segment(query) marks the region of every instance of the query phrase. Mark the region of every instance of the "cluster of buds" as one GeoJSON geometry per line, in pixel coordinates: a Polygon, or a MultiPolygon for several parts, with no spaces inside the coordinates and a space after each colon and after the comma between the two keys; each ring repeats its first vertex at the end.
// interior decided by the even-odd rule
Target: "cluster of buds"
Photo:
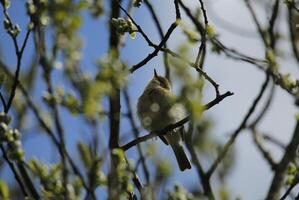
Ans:
{"type": "Polygon", "coordinates": [[[21,31],[21,30],[18,24],[14,25],[12,23],[9,19],[5,19],[3,22],[4,27],[7,32],[13,37],[14,37],[14,38],[18,36],[18,35],[21,31]]]}
{"type": "Polygon", "coordinates": [[[20,132],[16,129],[11,129],[9,126],[9,125],[11,121],[11,117],[6,114],[3,112],[1,112],[0,115],[0,143],[2,144],[6,143],[7,145],[7,149],[9,158],[13,160],[19,161],[23,160],[24,154],[24,152],[22,148],[22,144],[20,140],[21,136],[20,132]]]}
{"type": "Polygon", "coordinates": [[[112,18],[112,25],[116,28],[118,33],[122,35],[126,33],[127,32],[129,33],[132,38],[134,36],[136,31],[137,31],[136,28],[130,19],[116,18],[112,18]]]}

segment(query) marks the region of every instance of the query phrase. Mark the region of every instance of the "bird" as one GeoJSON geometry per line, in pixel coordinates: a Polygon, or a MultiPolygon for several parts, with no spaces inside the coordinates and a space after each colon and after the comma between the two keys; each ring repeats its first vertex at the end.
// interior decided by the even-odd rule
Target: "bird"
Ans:
{"type": "MultiPolygon", "coordinates": [[[[172,92],[170,83],[167,78],[158,75],[158,74],[154,68],[154,75],[145,88],[142,94],[138,99],[137,106],[137,114],[143,128],[150,132],[159,131],[163,130],[166,126],[177,122],[182,119],[183,119],[184,111],[181,104],[176,103],[175,96],[172,92]]],[[[182,171],[187,169],[191,169],[191,165],[187,156],[184,150],[183,145],[184,127],[182,126],[160,136],[160,138],[166,145],[170,145],[173,151],[180,169],[182,171]]]]}

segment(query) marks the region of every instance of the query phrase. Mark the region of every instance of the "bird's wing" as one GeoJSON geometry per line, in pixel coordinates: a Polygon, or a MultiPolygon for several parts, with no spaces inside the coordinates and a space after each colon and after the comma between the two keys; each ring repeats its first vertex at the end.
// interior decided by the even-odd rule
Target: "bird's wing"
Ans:
{"type": "MultiPolygon", "coordinates": [[[[152,103],[157,103],[159,104],[161,108],[166,108],[166,110],[161,110],[161,115],[167,115],[168,113],[168,111],[171,106],[171,102],[174,98],[172,94],[168,91],[164,89],[155,89],[157,88],[150,90],[148,94],[149,98],[152,103]]],[[[161,136],[158,137],[163,141],[164,144],[169,145],[169,144],[166,138],[163,135],[161,136]]]]}

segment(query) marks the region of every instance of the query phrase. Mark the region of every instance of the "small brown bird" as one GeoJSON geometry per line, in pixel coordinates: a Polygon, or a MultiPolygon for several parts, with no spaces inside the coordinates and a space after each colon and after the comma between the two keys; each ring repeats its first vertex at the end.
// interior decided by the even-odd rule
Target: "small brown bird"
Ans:
{"type": "MultiPolygon", "coordinates": [[[[158,75],[155,69],[154,72],[154,76],[148,84],[145,89],[142,95],[139,97],[137,107],[137,113],[142,125],[146,130],[150,131],[156,131],[161,130],[170,124],[176,123],[183,118],[184,111],[180,105],[175,103],[175,97],[171,91],[171,86],[167,78],[158,75]]],[[[162,141],[166,144],[171,146],[173,150],[179,166],[180,170],[183,171],[186,169],[191,169],[191,165],[185,152],[182,145],[183,127],[175,129],[168,133],[160,137],[162,141]]]]}

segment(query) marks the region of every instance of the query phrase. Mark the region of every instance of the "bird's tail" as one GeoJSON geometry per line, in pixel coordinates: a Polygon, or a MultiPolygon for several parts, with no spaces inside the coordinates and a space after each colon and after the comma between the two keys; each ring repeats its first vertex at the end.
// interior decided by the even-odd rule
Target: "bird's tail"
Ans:
{"type": "Polygon", "coordinates": [[[169,135],[165,136],[168,142],[171,146],[175,155],[177,161],[179,166],[180,170],[183,171],[187,169],[191,169],[191,165],[187,156],[184,150],[182,145],[181,144],[181,136],[179,131],[177,131],[171,134],[167,134],[169,135]]]}
{"type": "Polygon", "coordinates": [[[180,170],[183,171],[187,169],[191,169],[191,165],[185,152],[182,145],[178,144],[171,144],[171,146],[173,150],[177,161],[179,166],[180,170]]]}

